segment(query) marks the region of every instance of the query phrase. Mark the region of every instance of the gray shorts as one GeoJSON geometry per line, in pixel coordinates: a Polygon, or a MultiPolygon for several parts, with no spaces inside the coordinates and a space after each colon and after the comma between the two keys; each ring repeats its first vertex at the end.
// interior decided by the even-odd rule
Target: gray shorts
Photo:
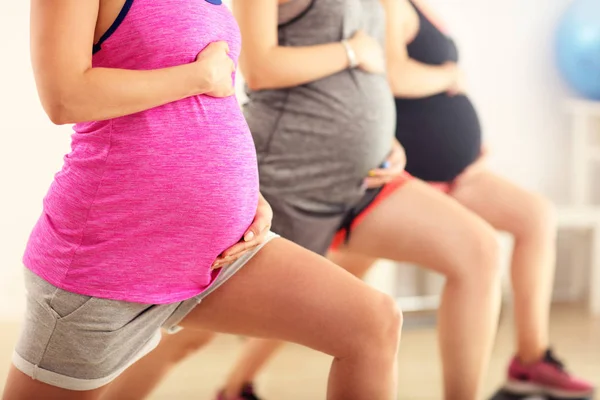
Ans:
{"type": "Polygon", "coordinates": [[[27,269],[25,273],[25,283],[27,291],[27,310],[23,328],[13,356],[13,364],[21,371],[32,378],[53,386],[76,391],[92,390],[108,384],[135,362],[153,350],[159,343],[161,336],[161,327],[173,334],[179,330],[178,324],[206,297],[242,268],[266,243],[277,236],[270,232],[265,243],[228,266],[223,267],[217,278],[204,292],[193,298],[181,302],[160,305],[142,304],[111,300],[75,294],[55,287],[27,269]]]}

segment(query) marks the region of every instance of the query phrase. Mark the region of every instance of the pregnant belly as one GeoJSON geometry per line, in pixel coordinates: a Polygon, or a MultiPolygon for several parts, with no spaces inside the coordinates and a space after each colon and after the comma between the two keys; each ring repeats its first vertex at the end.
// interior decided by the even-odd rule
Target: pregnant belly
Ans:
{"type": "Polygon", "coordinates": [[[394,101],[384,78],[373,78],[366,83],[358,84],[346,74],[341,74],[329,79],[293,89],[282,98],[279,91],[253,94],[251,101],[245,106],[245,114],[255,141],[261,162],[261,182],[272,182],[272,186],[293,186],[301,190],[317,187],[326,188],[334,178],[343,181],[343,185],[359,186],[369,171],[382,163],[390,151],[396,122],[394,101]]]}
{"type": "Polygon", "coordinates": [[[95,253],[101,250],[111,253],[125,252],[132,248],[161,257],[169,258],[167,253],[184,253],[190,262],[205,264],[240,239],[254,217],[258,198],[258,176],[255,152],[251,136],[247,130],[232,132],[222,129],[211,131],[205,128],[200,135],[190,140],[191,133],[167,133],[132,137],[124,134],[114,140],[106,157],[94,156],[99,150],[90,150],[94,142],[93,136],[78,135],[62,172],[58,174],[46,202],[47,210],[54,219],[66,223],[59,231],[68,233],[63,240],[83,243],[79,252],[95,253]]]}
{"type": "Polygon", "coordinates": [[[296,112],[283,114],[276,125],[265,124],[264,120],[248,119],[257,143],[268,141],[259,152],[261,186],[266,190],[306,199],[313,203],[332,210],[344,209],[362,195],[362,182],[370,170],[380,165],[386,158],[390,151],[394,133],[393,118],[389,123],[380,118],[363,116],[350,119],[334,119],[330,117],[318,117],[296,112]]]}
{"type": "Polygon", "coordinates": [[[406,170],[413,175],[423,180],[445,182],[452,181],[471,164],[478,158],[481,150],[481,129],[477,113],[469,99],[465,96],[448,97],[445,93],[425,99],[415,100],[396,99],[397,118],[396,137],[406,150],[407,162],[406,170]]]}

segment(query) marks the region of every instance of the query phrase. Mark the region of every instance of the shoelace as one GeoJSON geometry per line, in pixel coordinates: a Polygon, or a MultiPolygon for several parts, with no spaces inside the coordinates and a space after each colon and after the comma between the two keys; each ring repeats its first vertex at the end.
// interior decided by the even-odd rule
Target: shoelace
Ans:
{"type": "Polygon", "coordinates": [[[551,349],[548,349],[545,354],[544,359],[544,361],[557,367],[560,371],[565,371],[565,364],[555,357],[551,349]]]}

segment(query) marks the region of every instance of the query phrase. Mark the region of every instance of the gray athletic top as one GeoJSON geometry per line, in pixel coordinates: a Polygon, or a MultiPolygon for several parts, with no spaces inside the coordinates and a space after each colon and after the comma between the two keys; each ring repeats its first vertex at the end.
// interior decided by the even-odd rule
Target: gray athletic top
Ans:
{"type": "MultiPolygon", "coordinates": [[[[301,86],[285,89],[255,91],[247,90],[249,101],[243,108],[254,139],[258,155],[261,191],[270,198],[276,198],[302,210],[324,213],[345,212],[357,202],[365,193],[361,183],[370,170],[379,166],[389,154],[395,133],[395,104],[385,74],[370,74],[358,69],[348,69],[328,77],[301,86]]],[[[280,6],[280,19],[279,42],[283,46],[307,46],[335,42],[350,38],[360,28],[379,40],[384,47],[385,25],[384,12],[378,0],[313,0],[294,18],[288,17],[295,1],[306,3],[306,0],[293,0],[280,6]]]]}

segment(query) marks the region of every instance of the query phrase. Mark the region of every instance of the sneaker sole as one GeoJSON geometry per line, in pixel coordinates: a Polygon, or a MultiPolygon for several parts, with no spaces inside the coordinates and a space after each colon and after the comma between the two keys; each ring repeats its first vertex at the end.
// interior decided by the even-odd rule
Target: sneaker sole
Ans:
{"type": "Polygon", "coordinates": [[[507,391],[519,395],[544,395],[564,399],[576,399],[587,398],[593,395],[595,392],[580,392],[564,391],[557,389],[552,389],[531,383],[519,381],[508,381],[503,388],[507,391]]]}

